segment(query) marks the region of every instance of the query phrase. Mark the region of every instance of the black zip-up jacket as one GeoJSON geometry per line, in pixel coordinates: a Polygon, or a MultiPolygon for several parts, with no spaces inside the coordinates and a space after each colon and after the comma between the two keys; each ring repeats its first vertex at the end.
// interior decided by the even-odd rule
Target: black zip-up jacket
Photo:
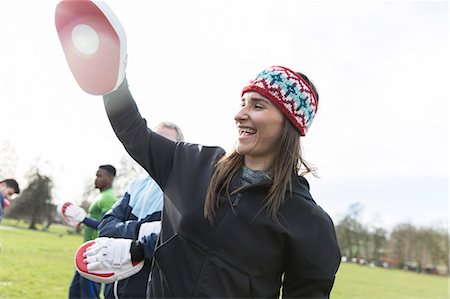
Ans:
{"type": "Polygon", "coordinates": [[[154,262],[147,295],[151,298],[279,298],[280,289],[284,298],[328,298],[341,259],[332,219],[312,200],[306,178],[292,174],[292,190],[288,191],[288,198],[280,208],[276,221],[263,207],[265,198],[270,188],[270,184],[248,185],[238,192],[232,192],[239,185],[240,174],[233,178],[231,198],[220,193],[218,207],[212,226],[203,215],[204,201],[215,164],[225,153],[221,148],[169,141],[148,129],[146,121],[142,118],[130,93],[125,79],[118,90],[104,97],[105,108],[115,133],[131,156],[154,178],[165,194],[162,227],[159,243],[154,255],[154,262]]]}

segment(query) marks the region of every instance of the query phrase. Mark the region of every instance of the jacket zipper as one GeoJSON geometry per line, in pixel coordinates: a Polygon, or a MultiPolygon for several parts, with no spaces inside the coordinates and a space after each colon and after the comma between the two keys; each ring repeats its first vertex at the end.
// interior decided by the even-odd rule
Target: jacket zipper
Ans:
{"type": "Polygon", "coordinates": [[[233,202],[233,207],[237,207],[239,203],[242,196],[242,193],[238,193],[235,198],[233,202]]]}

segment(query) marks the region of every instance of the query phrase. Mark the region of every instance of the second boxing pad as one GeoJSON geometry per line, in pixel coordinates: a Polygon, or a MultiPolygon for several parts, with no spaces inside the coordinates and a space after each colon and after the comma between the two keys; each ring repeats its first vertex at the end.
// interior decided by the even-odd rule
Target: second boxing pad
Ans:
{"type": "Polygon", "coordinates": [[[144,260],[137,262],[131,261],[130,247],[132,240],[128,239],[103,238],[105,237],[85,242],[79,247],[75,255],[75,265],[78,272],[83,277],[96,282],[103,283],[110,283],[127,278],[137,273],[143,268],[144,260]]]}
{"type": "Polygon", "coordinates": [[[55,13],[55,23],[59,38],[67,61],[72,73],[80,87],[86,92],[93,95],[103,95],[116,90],[123,80],[125,75],[126,59],[126,35],[119,21],[110,8],[103,2],[94,2],[87,0],[63,0],[57,5],[55,13]]]}

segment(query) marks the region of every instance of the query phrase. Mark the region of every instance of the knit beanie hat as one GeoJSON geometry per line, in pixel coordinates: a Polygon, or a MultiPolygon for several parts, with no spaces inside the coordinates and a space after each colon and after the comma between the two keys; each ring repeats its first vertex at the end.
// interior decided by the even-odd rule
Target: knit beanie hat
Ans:
{"type": "Polygon", "coordinates": [[[283,66],[271,66],[257,75],[257,77],[249,82],[243,89],[241,95],[249,91],[254,91],[271,100],[287,117],[297,129],[301,136],[305,136],[307,131],[310,126],[318,108],[318,100],[311,86],[297,73],[283,66]]]}

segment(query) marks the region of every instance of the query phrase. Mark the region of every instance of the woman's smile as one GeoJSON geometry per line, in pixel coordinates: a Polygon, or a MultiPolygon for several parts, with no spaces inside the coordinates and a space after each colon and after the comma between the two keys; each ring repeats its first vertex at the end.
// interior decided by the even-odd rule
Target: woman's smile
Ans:
{"type": "Polygon", "coordinates": [[[258,169],[265,168],[272,160],[274,153],[274,144],[278,141],[282,127],[284,116],[280,110],[268,99],[253,91],[245,93],[242,98],[241,109],[236,115],[235,119],[238,132],[238,138],[236,146],[236,151],[240,154],[245,156],[246,166],[252,169],[258,169]]]}

